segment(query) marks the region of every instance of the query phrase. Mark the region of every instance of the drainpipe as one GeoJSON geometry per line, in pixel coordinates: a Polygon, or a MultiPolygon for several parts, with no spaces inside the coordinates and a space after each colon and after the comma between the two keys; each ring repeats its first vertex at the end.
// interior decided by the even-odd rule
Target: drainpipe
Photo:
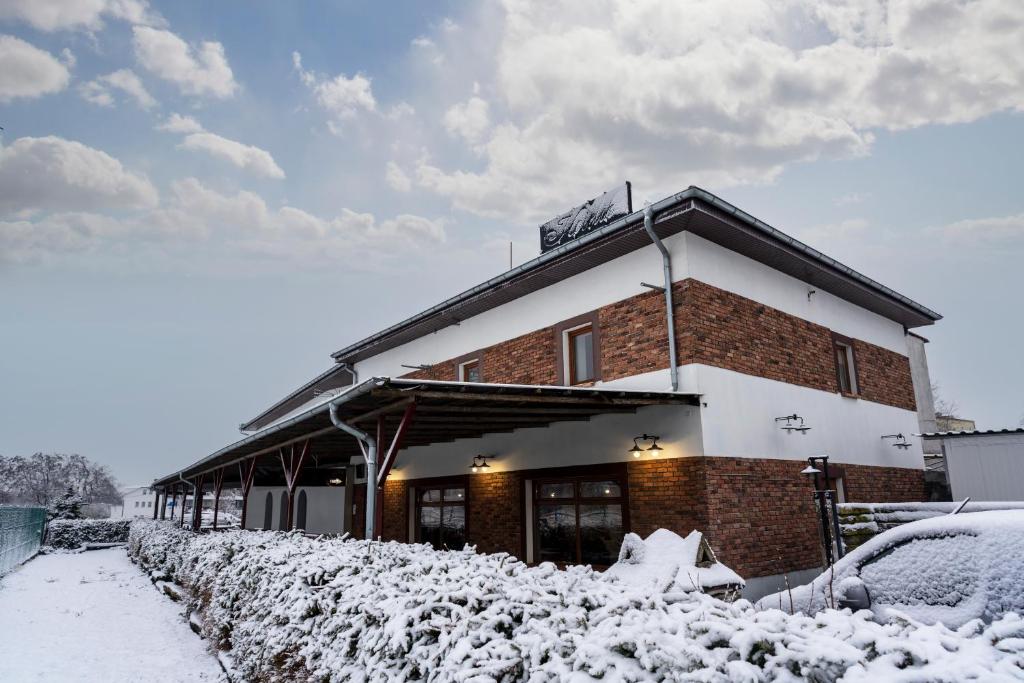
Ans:
{"type": "Polygon", "coordinates": [[[644,208],[644,228],[661,253],[663,262],[664,280],[664,289],[667,313],[666,315],[667,321],[671,388],[673,392],[678,391],[678,379],[676,346],[672,289],[673,282],[672,275],[671,258],[669,252],[653,229],[653,209],[648,203],[644,208]]]}
{"type": "Polygon", "coordinates": [[[365,530],[365,538],[372,540],[375,536],[377,484],[377,441],[367,433],[360,429],[344,422],[337,415],[337,403],[331,402],[329,406],[330,418],[335,427],[353,436],[365,446],[365,456],[367,467],[367,484],[365,530]]]}
{"type": "Polygon", "coordinates": [[[358,384],[358,373],[355,369],[354,365],[350,363],[346,362],[341,364],[343,370],[349,373],[351,378],[351,386],[358,384]]]}

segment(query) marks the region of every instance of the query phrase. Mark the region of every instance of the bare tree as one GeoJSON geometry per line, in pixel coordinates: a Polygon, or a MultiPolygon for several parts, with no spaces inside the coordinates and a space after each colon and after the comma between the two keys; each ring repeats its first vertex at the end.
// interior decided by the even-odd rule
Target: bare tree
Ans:
{"type": "Polygon", "coordinates": [[[937,382],[932,382],[931,389],[933,396],[935,410],[936,416],[956,417],[959,410],[959,406],[955,400],[950,400],[942,395],[940,386],[937,382]]]}
{"type": "Polygon", "coordinates": [[[121,503],[116,481],[107,468],[78,455],[36,453],[31,456],[0,457],[0,502],[13,503],[29,503],[48,507],[56,499],[70,490],[79,496],[84,503],[121,503]]]}

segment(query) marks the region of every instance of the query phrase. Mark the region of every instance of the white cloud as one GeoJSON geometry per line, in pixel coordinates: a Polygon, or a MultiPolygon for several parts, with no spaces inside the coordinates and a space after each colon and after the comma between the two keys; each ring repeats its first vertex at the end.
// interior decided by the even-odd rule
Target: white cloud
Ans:
{"type": "Polygon", "coordinates": [[[195,96],[208,96],[222,99],[232,97],[238,88],[221,43],[213,41],[206,41],[196,46],[191,46],[172,32],[145,26],[134,26],[133,31],[133,42],[136,58],[141,65],[153,74],[178,86],[183,94],[195,96]]]}
{"type": "Polygon", "coordinates": [[[49,53],[13,36],[0,35],[0,102],[6,102],[16,98],[33,98],[63,90],[70,79],[68,68],[49,53]]]}
{"type": "Polygon", "coordinates": [[[114,89],[119,90],[130,96],[141,109],[150,109],[158,104],[146,89],[137,75],[131,69],[121,69],[81,84],[78,89],[82,97],[88,101],[101,106],[113,106],[114,100],[110,90],[114,89]]]}
{"type": "Polygon", "coordinates": [[[22,21],[42,31],[52,31],[70,29],[96,30],[102,27],[104,18],[120,19],[135,24],[161,25],[163,21],[159,15],[151,10],[146,0],[0,0],[0,19],[17,20],[22,21]]]}
{"type": "Polygon", "coordinates": [[[204,130],[201,124],[194,118],[190,116],[184,116],[177,113],[172,113],[163,123],[157,126],[158,130],[183,134],[201,132],[204,130]]]}
{"type": "Polygon", "coordinates": [[[377,104],[372,92],[371,80],[359,73],[350,78],[343,73],[331,78],[304,70],[299,52],[292,52],[293,64],[302,81],[314,94],[319,105],[328,112],[337,121],[351,119],[361,111],[376,111],[377,104]]]}
{"type": "MultiPolygon", "coordinates": [[[[692,0],[567,0],[544,4],[505,0],[499,47],[481,43],[478,59],[465,58],[465,36],[488,33],[486,24],[447,38],[443,31],[430,36],[464,78],[487,78],[492,128],[470,146],[483,152],[483,163],[447,170],[437,163],[423,162],[416,176],[425,187],[449,197],[456,206],[479,213],[541,219],[578,198],[589,197],[628,177],[645,193],[666,193],[694,183],[717,186],[772,181],[787,164],[822,158],[844,158],[868,154],[877,130],[899,130],[923,125],[969,122],[997,111],[1024,109],[1024,4],[1016,0],[979,0],[965,4],[937,0],[791,1],[750,0],[713,4],[692,0]],[[490,54],[497,54],[492,74],[479,73],[490,54]]],[[[460,74],[438,74],[441,86],[460,74]]]]}
{"type": "Polygon", "coordinates": [[[0,149],[0,213],[30,213],[40,211],[66,211],[150,207],[157,203],[159,194],[147,178],[126,170],[118,160],[101,151],[75,141],[49,136],[40,138],[23,137],[0,149]]]}
{"type": "Polygon", "coordinates": [[[1012,245],[1024,246],[1024,212],[1014,215],[995,217],[967,219],[951,223],[930,231],[937,232],[948,242],[962,246],[969,245],[1004,247],[1012,245]]]}
{"type": "Polygon", "coordinates": [[[284,171],[278,166],[269,152],[260,148],[242,143],[208,132],[198,132],[187,135],[181,145],[184,149],[203,151],[227,161],[242,169],[268,178],[283,179],[285,175],[284,171]]]}
{"type": "Polygon", "coordinates": [[[134,253],[146,243],[158,242],[185,250],[188,259],[188,244],[223,241],[229,254],[243,253],[301,260],[304,265],[335,265],[342,257],[362,264],[388,258],[405,251],[445,240],[444,220],[403,214],[379,222],[374,215],[344,209],[335,217],[325,218],[291,206],[272,208],[257,194],[248,191],[226,194],[210,189],[193,177],[173,182],[165,204],[121,217],[88,212],[59,212],[32,219],[0,220],[0,261],[28,262],[62,255],[116,250],[128,254],[134,253]]]}
{"type": "Polygon", "coordinates": [[[386,166],[385,177],[387,184],[394,189],[401,192],[407,192],[411,190],[412,184],[411,180],[404,170],[393,161],[389,161],[386,166]]]}
{"type": "Polygon", "coordinates": [[[172,113],[165,121],[157,126],[158,130],[175,133],[186,134],[180,148],[196,151],[201,151],[225,160],[242,169],[261,176],[277,179],[285,179],[285,173],[277,164],[270,153],[261,148],[243,143],[206,131],[200,123],[193,117],[172,113]]]}
{"type": "Polygon", "coordinates": [[[446,129],[450,134],[459,136],[469,143],[474,144],[478,143],[490,127],[489,107],[487,102],[478,96],[474,96],[465,102],[459,103],[448,109],[443,118],[443,123],[446,129]]]}

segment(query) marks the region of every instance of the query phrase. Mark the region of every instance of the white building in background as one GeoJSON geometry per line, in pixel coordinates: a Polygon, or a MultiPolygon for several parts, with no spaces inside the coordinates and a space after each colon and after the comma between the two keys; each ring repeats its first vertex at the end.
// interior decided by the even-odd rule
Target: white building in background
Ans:
{"type": "Polygon", "coordinates": [[[961,500],[968,497],[977,502],[1024,501],[1024,429],[948,431],[922,434],[926,444],[935,446],[945,459],[946,471],[953,500],[961,500]]]}
{"type": "Polygon", "coordinates": [[[155,498],[154,490],[150,487],[141,485],[121,488],[120,492],[123,498],[123,504],[119,506],[111,506],[110,518],[116,518],[153,517],[155,498]]]}

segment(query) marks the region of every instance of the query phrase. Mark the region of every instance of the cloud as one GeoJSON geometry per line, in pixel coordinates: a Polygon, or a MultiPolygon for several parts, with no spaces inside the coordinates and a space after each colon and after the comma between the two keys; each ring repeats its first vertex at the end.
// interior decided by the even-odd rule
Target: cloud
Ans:
{"type": "Polygon", "coordinates": [[[53,136],[39,138],[23,137],[0,149],[0,213],[30,213],[40,211],[65,211],[153,207],[158,201],[158,192],[147,178],[126,170],[118,160],[101,151],[76,142],[53,136]]]}
{"type": "Polygon", "coordinates": [[[103,26],[103,17],[122,20],[135,24],[162,25],[164,21],[159,15],[151,10],[146,0],[0,0],[0,20],[5,19],[22,21],[41,31],[50,31],[74,29],[97,30],[103,26]]]}
{"type": "Polygon", "coordinates": [[[6,102],[16,98],[32,98],[61,91],[65,88],[70,78],[68,68],[49,53],[13,36],[0,35],[0,102],[6,102]]]}
{"type": "MultiPolygon", "coordinates": [[[[505,0],[498,48],[481,42],[477,59],[465,57],[465,36],[488,32],[485,24],[453,37],[438,32],[430,37],[459,73],[437,74],[439,88],[456,77],[482,79],[488,86],[491,128],[469,146],[483,154],[481,160],[448,168],[426,158],[416,172],[419,184],[450,199],[456,207],[483,214],[538,219],[628,178],[645,193],[666,193],[694,183],[712,186],[770,182],[789,164],[824,158],[849,158],[869,154],[876,131],[968,122],[998,111],[1024,111],[1024,4],[1014,0],[984,0],[952,4],[942,0],[792,1],[746,0],[712,6],[700,1],[570,0],[542,4],[505,0]],[[491,54],[496,55],[490,73],[479,73],[491,54]]],[[[460,110],[450,108],[455,131],[460,110]]]]}
{"type": "Polygon", "coordinates": [[[204,130],[201,124],[194,118],[174,113],[156,128],[168,132],[186,134],[180,148],[196,151],[201,151],[229,162],[239,168],[261,176],[277,179],[285,179],[285,173],[277,164],[270,153],[258,147],[242,143],[204,130]]]}
{"type": "Polygon", "coordinates": [[[394,189],[401,192],[407,192],[411,190],[412,186],[412,181],[402,168],[392,161],[386,164],[385,179],[388,185],[394,189]]]}
{"type": "Polygon", "coordinates": [[[212,41],[205,41],[197,46],[191,46],[174,33],[146,26],[134,26],[133,31],[133,42],[136,59],[144,68],[161,78],[175,84],[183,94],[194,96],[208,96],[221,99],[232,97],[238,88],[221,43],[212,41]]]}
{"type": "Polygon", "coordinates": [[[260,195],[247,191],[225,194],[209,188],[193,177],[173,182],[164,204],[119,217],[89,212],[59,212],[32,219],[19,218],[0,222],[0,261],[30,262],[71,254],[101,252],[135,253],[147,244],[157,243],[184,251],[183,258],[192,258],[189,245],[204,245],[203,253],[209,253],[211,240],[223,244],[225,254],[245,254],[302,260],[303,265],[336,265],[339,258],[353,259],[360,264],[385,259],[426,244],[445,241],[444,220],[404,214],[380,221],[374,215],[343,209],[337,216],[325,218],[291,206],[271,208],[260,195]]]}
{"type": "Polygon", "coordinates": [[[353,118],[361,111],[373,112],[378,107],[372,91],[371,80],[360,73],[350,78],[343,73],[331,78],[304,70],[299,52],[293,52],[293,65],[301,80],[314,94],[319,105],[333,117],[336,122],[353,118]]]}
{"type": "Polygon", "coordinates": [[[459,136],[469,143],[474,144],[478,143],[490,127],[489,108],[488,103],[478,96],[474,96],[465,102],[454,105],[446,112],[443,118],[443,125],[450,134],[459,136]]]}
{"type": "Polygon", "coordinates": [[[968,219],[955,222],[933,229],[928,232],[937,233],[943,237],[946,242],[958,245],[972,245],[992,247],[1024,246],[1024,212],[1009,216],[968,219]]]}
{"type": "Polygon", "coordinates": [[[173,113],[162,123],[157,126],[158,130],[183,134],[201,132],[204,130],[201,124],[195,118],[188,116],[184,116],[177,113],[173,113]]]}
{"type": "Polygon", "coordinates": [[[281,179],[285,178],[285,173],[276,163],[270,153],[260,148],[242,143],[208,132],[187,134],[181,145],[184,149],[204,151],[212,155],[228,161],[238,167],[256,174],[270,178],[281,179]]]}
{"type": "Polygon", "coordinates": [[[148,110],[159,104],[146,89],[137,75],[131,69],[121,69],[81,84],[78,89],[82,97],[91,103],[103,106],[111,106],[115,103],[111,91],[112,89],[119,90],[130,96],[140,108],[148,110]]]}

